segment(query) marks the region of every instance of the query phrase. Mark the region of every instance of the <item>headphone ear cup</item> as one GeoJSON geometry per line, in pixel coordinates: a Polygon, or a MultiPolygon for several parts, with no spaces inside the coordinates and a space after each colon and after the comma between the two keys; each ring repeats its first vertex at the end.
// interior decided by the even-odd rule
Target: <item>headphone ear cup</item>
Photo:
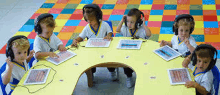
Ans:
{"type": "Polygon", "coordinates": [[[14,58],[14,54],[11,48],[10,50],[9,48],[8,53],[8,57],[12,58],[10,59],[13,60],[14,58]]]}
{"type": "Polygon", "coordinates": [[[124,20],[125,25],[127,28],[127,17],[125,17],[124,20]]]}

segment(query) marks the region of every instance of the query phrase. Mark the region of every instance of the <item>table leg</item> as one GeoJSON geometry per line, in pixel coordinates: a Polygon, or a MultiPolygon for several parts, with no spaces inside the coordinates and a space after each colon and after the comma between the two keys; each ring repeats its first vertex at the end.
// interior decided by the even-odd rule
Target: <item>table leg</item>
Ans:
{"type": "Polygon", "coordinates": [[[93,86],[92,75],[92,70],[90,69],[86,71],[88,84],[88,87],[92,87],[93,86]]]}

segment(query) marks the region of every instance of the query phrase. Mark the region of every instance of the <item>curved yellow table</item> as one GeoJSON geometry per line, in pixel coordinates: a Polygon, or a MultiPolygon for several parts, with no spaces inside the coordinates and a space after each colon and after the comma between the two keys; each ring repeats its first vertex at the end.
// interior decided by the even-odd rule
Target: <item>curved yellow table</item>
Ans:
{"type": "Polygon", "coordinates": [[[152,51],[159,48],[159,43],[149,40],[143,42],[140,50],[124,50],[116,48],[120,39],[130,39],[132,38],[118,37],[114,37],[113,40],[108,48],[87,48],[83,47],[86,43],[86,41],[80,43],[80,45],[78,49],[73,48],[69,49],[77,54],[76,56],[57,66],[45,60],[41,60],[34,66],[31,68],[52,68],[49,75],[46,83],[41,85],[23,85],[25,79],[28,73],[26,73],[12,94],[13,95],[27,95],[31,94],[36,95],[71,95],[73,92],[79,78],[85,71],[88,76],[88,86],[92,87],[91,77],[91,73],[90,69],[93,67],[122,67],[120,66],[126,67],[130,67],[135,71],[136,75],[136,80],[134,92],[135,95],[144,95],[148,94],[159,95],[195,95],[195,89],[191,88],[187,88],[183,85],[179,85],[171,86],[168,76],[167,69],[176,68],[182,68],[181,64],[184,58],[179,57],[168,62],[164,60],[152,51]],[[156,77],[155,79],[151,79],[151,77],[156,77]],[[103,55],[105,56],[102,59],[101,56],[103,55]],[[125,57],[129,56],[129,58],[125,57]]]}

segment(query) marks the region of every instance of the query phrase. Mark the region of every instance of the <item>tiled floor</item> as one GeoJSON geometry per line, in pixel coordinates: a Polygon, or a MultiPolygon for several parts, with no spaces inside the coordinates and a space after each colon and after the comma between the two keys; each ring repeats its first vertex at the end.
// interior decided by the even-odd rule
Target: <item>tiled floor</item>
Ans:
{"type": "MultiPolygon", "coordinates": [[[[0,35],[0,49],[4,47],[8,39],[18,32],[21,28],[32,16],[41,6],[46,0],[0,0],[0,33],[3,35],[0,35]]],[[[192,2],[188,0],[179,0],[172,2],[167,2],[168,0],[142,0],[142,2],[135,2],[135,0],[131,0],[126,3],[130,6],[125,6],[121,5],[121,6],[116,5],[114,9],[123,9],[136,7],[148,10],[152,7],[151,9],[157,9],[151,12],[145,11],[148,15],[147,20],[149,20],[148,25],[150,29],[154,30],[154,34],[157,34],[169,36],[169,34],[160,34],[161,31],[168,29],[167,26],[169,27],[172,23],[168,22],[174,20],[175,16],[168,16],[171,15],[175,15],[181,13],[189,13],[189,11],[183,11],[188,9],[183,9],[187,7],[175,6],[155,5],[151,6],[147,5],[143,5],[139,6],[140,3],[146,3],[145,1],[149,1],[152,5],[152,1],[155,4],[166,3],[174,4],[181,3],[185,3],[179,1],[185,1],[186,4],[195,4],[187,8],[195,10],[211,10],[212,6],[197,6],[204,3],[200,2],[192,2]],[[177,11],[171,10],[167,10],[161,11],[168,8],[169,9],[178,9],[177,11]],[[160,21],[165,19],[168,21],[162,22],[160,21]],[[161,14],[166,15],[162,18],[161,14]],[[163,28],[159,28],[162,24],[163,28]],[[130,5],[132,4],[138,4],[136,5],[130,5]]],[[[82,75],[79,80],[74,92],[74,95],[129,95],[133,95],[134,88],[129,89],[125,87],[125,83],[126,77],[123,73],[124,73],[121,67],[119,71],[120,75],[119,80],[121,81],[115,82],[110,82],[110,74],[106,68],[98,68],[95,74],[95,86],[91,88],[88,88],[87,83],[87,79],[85,74],[82,75]]],[[[118,14],[122,15],[129,11],[125,10],[107,10],[113,6],[111,4],[107,6],[103,6],[103,10],[104,16],[102,16],[106,19],[116,20],[113,22],[113,26],[117,26],[118,22],[116,17],[120,18],[120,16],[116,16],[113,14],[118,14]],[[108,15],[112,14],[112,16],[108,15]]],[[[205,22],[200,22],[207,17],[201,18],[200,16],[196,16],[196,25],[195,34],[201,34],[197,31],[201,28],[200,26],[204,25],[208,27],[209,23],[205,22]]],[[[4,63],[6,58],[4,54],[0,54],[0,67],[4,63]]],[[[196,11],[194,12],[190,12],[199,15],[202,13],[205,14],[209,14],[213,13],[210,11],[204,12],[196,11]]],[[[159,40],[164,38],[158,36],[158,35],[154,35],[154,40],[159,40]]],[[[83,25],[79,27],[78,26],[78,30],[82,30],[84,23],[82,22],[78,24],[83,25]]],[[[77,3],[82,2],[79,0],[72,0],[71,2],[77,3]]],[[[217,61],[217,67],[220,68],[220,60],[217,61]]],[[[212,33],[216,34],[214,29],[213,32],[204,32],[208,34],[212,33]]],[[[66,7],[62,5],[56,5],[56,7],[66,7]]],[[[75,7],[80,9],[80,6],[75,5],[75,7]]],[[[220,15],[220,11],[217,11],[217,14],[220,15]]],[[[67,0],[58,0],[61,1],[69,1],[67,0]]],[[[107,4],[112,2],[104,2],[107,4]]],[[[213,36],[208,36],[206,37],[210,38],[213,36]]],[[[52,2],[54,0],[47,0],[52,2]]],[[[102,1],[98,3],[103,4],[102,1]]],[[[87,0],[81,0],[85,2],[87,0]]],[[[128,0],[124,0],[125,3],[128,0]]],[[[59,13],[59,10],[55,11],[59,13]]],[[[62,19],[65,16],[61,16],[62,19]]],[[[205,36],[200,36],[199,38],[203,37],[205,36]]],[[[96,1],[101,1],[99,0],[93,0],[96,1]]],[[[210,1],[208,0],[202,0],[205,1],[210,1]]],[[[120,1],[116,3],[121,3],[120,1]]],[[[204,40],[209,40],[208,38],[204,40]]],[[[136,75],[133,73],[134,77],[136,75]]],[[[112,1],[118,1],[114,0],[112,1]]],[[[88,0],[87,1],[92,1],[88,0]]],[[[208,2],[211,3],[213,2],[208,2]]],[[[0,94],[1,95],[1,90],[0,94]]]]}

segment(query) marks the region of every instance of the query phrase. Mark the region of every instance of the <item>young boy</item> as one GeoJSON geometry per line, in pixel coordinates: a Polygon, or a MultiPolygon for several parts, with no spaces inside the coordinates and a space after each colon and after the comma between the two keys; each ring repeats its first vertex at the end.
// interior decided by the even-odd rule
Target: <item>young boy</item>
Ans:
{"type": "MultiPolygon", "coordinates": [[[[113,35],[112,31],[110,27],[107,22],[102,21],[102,12],[99,6],[95,4],[88,4],[83,7],[83,14],[85,21],[89,22],[88,23],[84,28],[83,30],[76,39],[74,39],[71,45],[72,46],[78,47],[77,43],[81,42],[82,41],[86,38],[88,39],[91,38],[102,38],[110,40],[112,40],[112,35],[113,35]]],[[[115,69],[113,68],[108,68],[108,69],[111,73],[111,78],[112,80],[116,80],[117,79],[115,69]]],[[[96,72],[96,68],[92,68],[92,73],[93,73],[92,75],[96,72]]]]}
{"type": "Polygon", "coordinates": [[[6,57],[7,57],[6,61],[7,63],[5,71],[2,74],[2,81],[4,85],[7,85],[9,83],[11,87],[11,89],[10,94],[13,91],[23,76],[29,68],[26,60],[32,58],[33,56],[33,51],[31,54],[29,47],[30,49],[30,45],[28,40],[27,37],[23,36],[14,36],[8,40],[8,43],[6,49],[6,57]],[[28,58],[28,54],[29,56],[31,58],[28,58]]]}
{"type": "Polygon", "coordinates": [[[190,35],[193,31],[194,29],[194,19],[191,15],[185,14],[181,14],[183,15],[179,15],[175,20],[173,27],[173,31],[175,34],[172,39],[171,42],[169,42],[162,40],[160,44],[161,47],[167,45],[173,48],[182,54],[183,57],[184,55],[184,57],[192,53],[197,45],[195,39],[190,35]]]}
{"type": "Polygon", "coordinates": [[[200,44],[202,45],[197,46],[194,52],[186,58],[185,59],[182,64],[183,66],[183,67],[191,69],[193,72],[194,77],[195,75],[195,81],[190,81],[186,82],[185,86],[188,88],[192,88],[191,87],[196,89],[196,95],[203,95],[212,94],[214,93],[213,82],[213,74],[211,70],[215,65],[217,59],[214,59],[214,54],[216,53],[217,56],[217,52],[215,48],[210,45],[204,44],[200,44]],[[191,61],[193,62],[190,62],[191,61]]]}
{"type": "Polygon", "coordinates": [[[55,20],[53,19],[53,15],[46,13],[38,16],[35,20],[35,31],[37,34],[34,41],[34,46],[33,48],[36,53],[35,54],[35,58],[38,60],[45,57],[49,56],[50,57],[60,57],[54,53],[57,50],[62,51],[66,51],[66,49],[63,44],[61,40],[54,34],[53,35],[53,31],[55,27],[55,20]]]}
{"type": "MultiPolygon", "coordinates": [[[[116,31],[117,32],[124,36],[125,37],[130,37],[139,38],[139,37],[144,39],[148,39],[151,35],[151,32],[149,28],[145,25],[145,21],[144,14],[139,10],[135,8],[131,9],[128,13],[128,15],[124,15],[117,28],[116,31]],[[122,26],[123,22],[125,22],[124,26],[123,24],[122,26]],[[141,15],[143,16],[141,20],[141,15]]],[[[124,72],[127,76],[127,87],[129,88],[133,87],[134,83],[132,77],[133,70],[129,68],[124,68],[124,72]]]]}

